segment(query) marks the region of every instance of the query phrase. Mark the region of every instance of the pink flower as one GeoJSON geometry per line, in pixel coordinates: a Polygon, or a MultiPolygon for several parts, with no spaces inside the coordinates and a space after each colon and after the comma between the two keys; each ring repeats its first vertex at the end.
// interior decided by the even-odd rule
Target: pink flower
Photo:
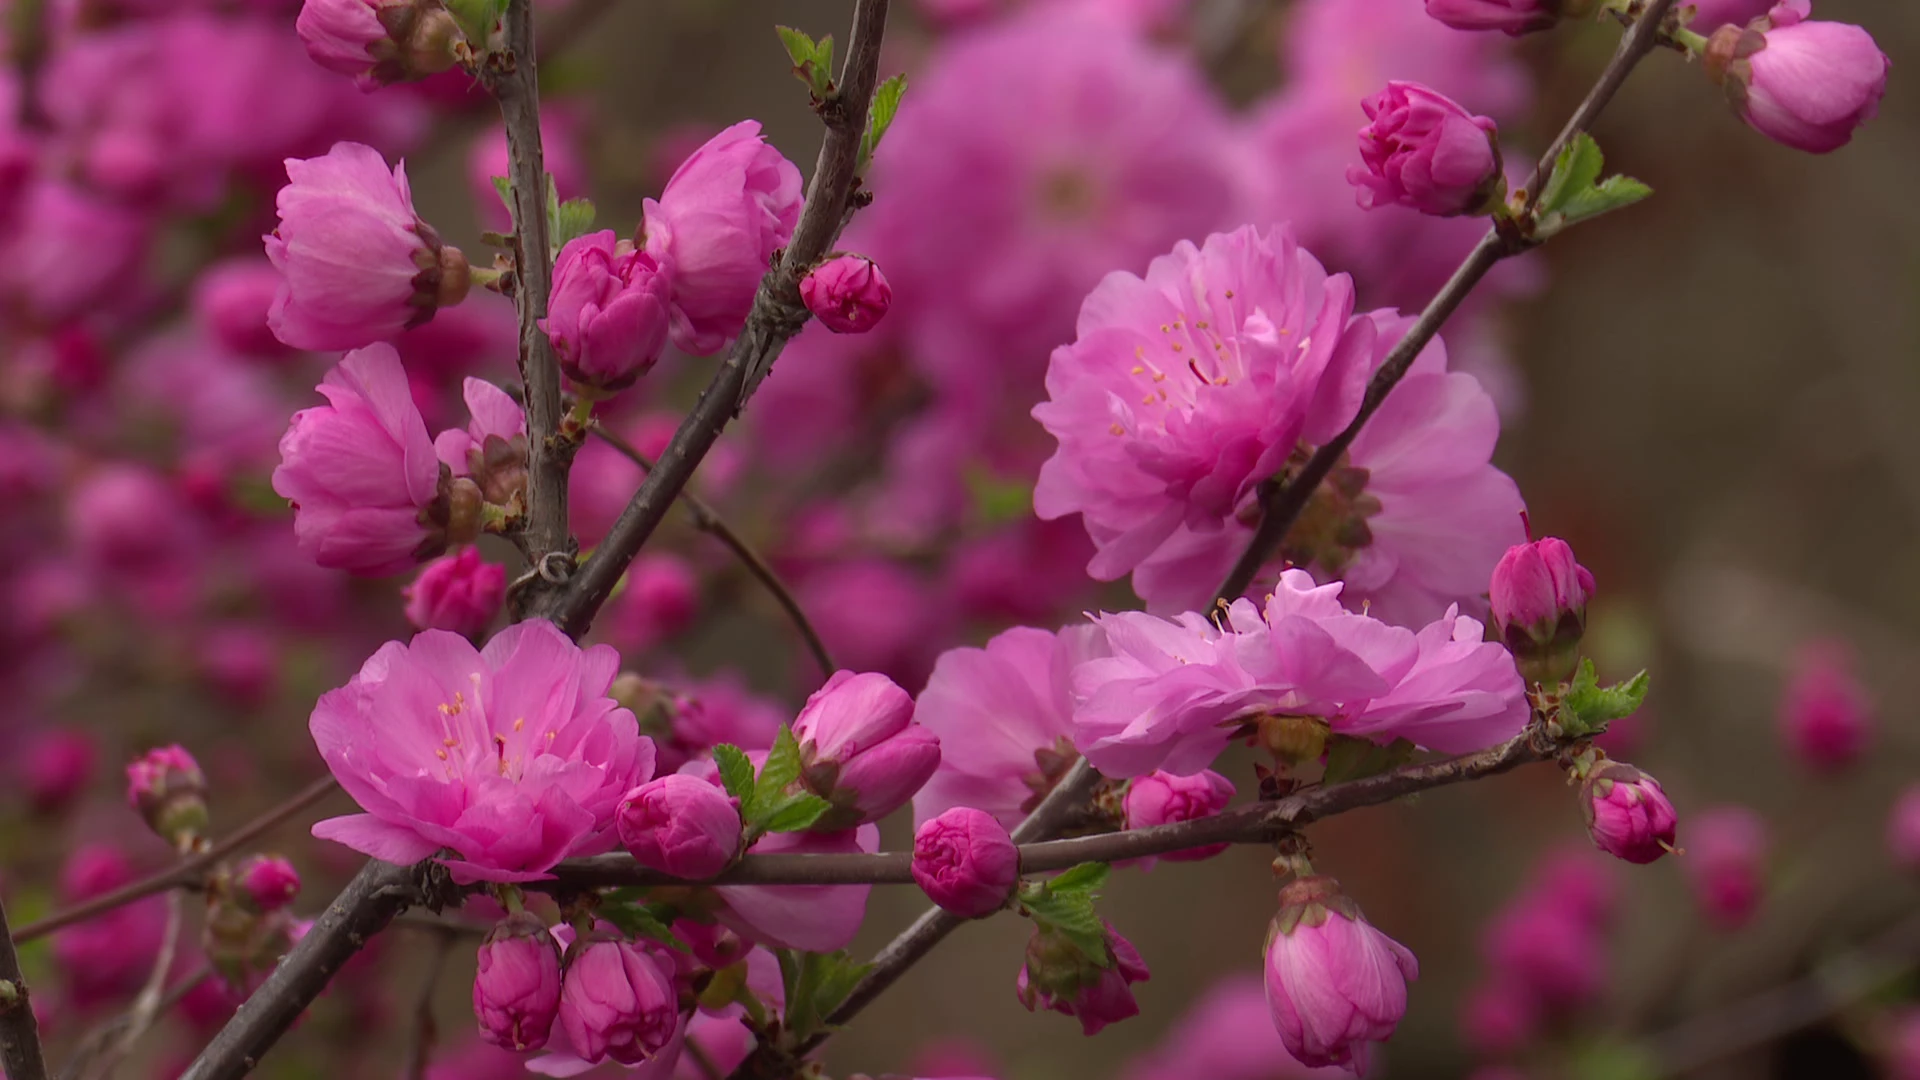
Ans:
{"type": "Polygon", "coordinates": [[[387,84],[450,70],[457,61],[452,46],[461,37],[458,25],[446,8],[429,0],[305,0],[294,25],[313,62],[329,70],[352,76],[362,91],[371,92],[387,84]]]}
{"type": "Polygon", "coordinates": [[[295,505],[295,531],[301,550],[322,566],[375,577],[395,573],[444,549],[449,537],[450,508],[440,466],[396,354],[389,345],[377,345],[354,351],[328,372],[318,389],[330,404],[297,412],[280,442],[281,462],[272,475],[273,489],[295,505]]]}
{"type": "MultiPolygon", "coordinates": [[[[76,1009],[85,1010],[138,989],[149,972],[161,943],[165,919],[163,902],[156,897],[105,912],[99,916],[56,932],[52,937],[51,952],[54,969],[61,974],[67,1001],[76,1009]]],[[[138,873],[121,849],[102,843],[87,843],[76,849],[61,868],[58,893],[64,907],[91,899],[133,882],[138,873]]]]}
{"type": "Polygon", "coordinates": [[[1710,33],[1721,26],[1730,25],[1743,26],[1768,12],[1777,0],[1693,0],[1691,5],[1695,10],[1695,16],[1689,27],[1697,32],[1710,33]]]}
{"type": "Polygon", "coordinates": [[[1150,979],[1150,971],[1137,950],[1108,923],[1105,957],[1088,957],[1073,944],[1037,928],[1028,945],[1024,964],[1016,979],[1016,995],[1030,1012],[1042,1007],[1079,1019],[1086,1036],[1096,1035],[1108,1025],[1138,1015],[1140,1010],[1129,986],[1150,979]]]}
{"type": "Polygon", "coordinates": [[[1251,974],[1234,974],[1218,980],[1176,1021],[1161,1045],[1122,1074],[1122,1080],[1277,1080],[1340,1075],[1334,1069],[1311,1069],[1293,1060],[1271,1021],[1261,977],[1251,974]]]}
{"type": "Polygon", "coordinates": [[[195,759],[180,745],[170,745],[149,751],[126,766],[128,802],[154,832],[177,846],[204,833],[207,825],[206,795],[208,791],[206,779],[195,759]]]}
{"type": "Polygon", "coordinates": [[[1920,872],[1920,784],[1913,784],[1904,789],[1896,799],[1888,819],[1886,839],[1888,849],[1897,868],[1910,873],[1920,872]]]}
{"type": "Polygon", "coordinates": [[[312,833],[390,862],[414,863],[448,847],[456,854],[442,859],[458,882],[539,880],[564,857],[599,853],[611,847],[614,811],[623,794],[652,774],[653,743],[639,735],[634,715],[605,696],[619,661],[610,647],[579,648],[549,623],[536,620],[510,625],[479,650],[458,634],[435,630],[383,646],[346,686],[321,695],[309,726],[328,768],[367,813],[321,821],[312,833]]]}
{"type": "Polygon", "coordinates": [[[269,264],[254,257],[230,259],[213,265],[200,274],[194,284],[192,302],[196,318],[221,344],[239,354],[257,357],[280,357],[292,351],[274,336],[268,324],[268,314],[282,281],[281,275],[269,264]]]}
{"type": "MultiPolygon", "coordinates": [[[[1229,803],[1236,789],[1227,778],[1210,770],[1204,770],[1188,777],[1157,771],[1133,780],[1127,789],[1123,804],[1127,829],[1136,829],[1188,821],[1217,814],[1229,803]]],[[[1194,861],[1209,858],[1226,850],[1229,845],[1219,844],[1166,854],[1160,857],[1170,861],[1194,861]]]]}
{"type": "Polygon", "coordinates": [[[273,855],[254,855],[242,860],[235,869],[233,879],[243,903],[252,911],[266,913],[280,910],[288,906],[299,893],[301,880],[293,865],[284,857],[273,855]]]}
{"type": "Polygon", "coordinates": [[[550,335],[563,372],[576,383],[603,393],[624,389],[652,369],[666,347],[669,333],[671,282],[653,257],[607,230],[569,240],[556,261],[548,315],[540,324],[550,335]]]}
{"type": "Polygon", "coordinates": [[[1806,645],[1795,658],[1793,670],[1782,697],[1780,728],[1787,750],[1815,771],[1831,773],[1855,764],[1871,743],[1874,732],[1870,701],[1851,669],[1850,651],[1841,643],[1823,642],[1806,645]]]}
{"type": "Polygon", "coordinates": [[[1426,0],[1425,7],[1429,16],[1457,30],[1499,30],[1514,36],[1549,28],[1559,21],[1561,0],[1426,0]]]}
{"type": "Polygon", "coordinates": [[[1703,811],[1691,816],[1685,857],[1680,860],[1700,906],[1710,921],[1725,931],[1739,930],[1752,920],[1764,898],[1766,860],[1768,845],[1766,822],[1755,812],[1745,806],[1728,805],[1703,811]]]}
{"type": "Polygon", "coordinates": [[[358,143],[342,142],[320,158],[286,160],[289,182],[275,198],[281,224],[264,238],[267,256],[286,279],[269,312],[269,324],[279,340],[296,348],[315,350],[351,349],[392,338],[403,330],[428,322],[438,307],[456,304],[465,297],[469,283],[468,263],[457,248],[446,246],[414,210],[403,163],[390,171],[378,151],[358,143]]]}
{"type": "Polygon", "coordinates": [[[625,651],[645,652],[687,631],[700,613],[700,587],[695,572],[685,559],[667,552],[644,552],[628,568],[624,591],[612,600],[599,623],[602,630],[625,651]]]}
{"type": "MultiPolygon", "coordinates": [[[[870,885],[803,885],[795,886],[724,886],[713,890],[727,905],[719,915],[720,920],[748,939],[768,946],[826,953],[849,946],[864,920],[870,885]]],[[[873,853],[879,850],[879,829],[871,824],[832,833],[771,833],[762,837],[750,850],[762,854],[830,854],[873,853]]]]}
{"type": "Polygon", "coordinates": [[[21,753],[21,763],[17,775],[30,804],[37,813],[55,813],[64,808],[85,790],[92,774],[98,751],[94,738],[82,729],[53,728],[32,736],[21,753]]]}
{"type": "Polygon", "coordinates": [[[1592,574],[1576,562],[1571,548],[1563,541],[1549,537],[1511,547],[1494,569],[1489,595],[1493,622],[1510,649],[1523,664],[1530,663],[1529,678],[1543,683],[1565,679],[1573,673],[1577,646],[1584,629],[1586,603],[1596,588],[1592,574]]]}
{"type": "Polygon", "coordinates": [[[1810,0],[1779,0],[1766,15],[1770,25],[1752,27],[1722,26],[1709,42],[1705,64],[1750,126],[1783,145],[1814,153],[1827,153],[1847,144],[1858,127],[1876,115],[1885,90],[1891,61],[1864,29],[1849,24],[1808,20],[1810,0]]]}
{"type": "Polygon", "coordinates": [[[649,948],[640,944],[596,935],[575,943],[568,957],[558,1005],[558,1020],[578,1056],[594,1064],[608,1059],[634,1066],[649,1060],[665,1048],[678,1030],[678,999],[671,980],[649,948]]]}
{"type": "Polygon", "coordinates": [[[1477,1054],[1490,1057],[1507,1057],[1518,1051],[1536,1036],[1539,1025],[1539,1011],[1531,991],[1507,979],[1498,979],[1478,986],[1468,993],[1462,1004],[1460,1022],[1462,1041],[1477,1054]]]}
{"type": "Polygon", "coordinates": [[[832,258],[809,270],[800,283],[801,295],[808,309],[830,330],[836,333],[862,334],[872,330],[886,314],[892,302],[892,288],[873,260],[860,255],[844,255],[832,258]]]}
{"type": "Polygon", "coordinates": [[[1019,854],[1006,829],[989,813],[968,807],[954,807],[919,826],[914,837],[912,873],[919,886],[939,907],[964,918],[980,918],[1004,907],[1019,880],[1019,854]]]}
{"type": "Polygon", "coordinates": [[[502,506],[524,503],[527,478],[526,416],[522,407],[494,384],[470,377],[463,382],[463,396],[471,417],[466,428],[441,431],[433,442],[435,455],[452,476],[470,478],[486,502],[502,506]]]}
{"type": "Polygon", "coordinates": [[[877,820],[909,801],[939,767],[941,742],[936,734],[912,722],[914,703],[908,694],[883,674],[838,671],[810,697],[791,727],[800,744],[803,784],[838,807],[830,819],[849,825],[877,820]]]}
{"type": "Polygon", "coordinates": [[[1406,1009],[1406,983],[1418,978],[1418,962],[1410,951],[1373,927],[1330,877],[1309,877],[1286,886],[1281,893],[1281,907],[1268,932],[1265,973],[1267,999],[1273,1022],[1291,1055],[1307,1066],[1342,1065],[1358,1076],[1366,1072],[1370,1044],[1390,1037],[1406,1009]]]}
{"type": "Polygon", "coordinates": [[[1500,978],[1522,990],[1529,1000],[1551,1010],[1572,1010],[1592,1003],[1604,988],[1606,943],[1595,927],[1566,910],[1516,901],[1503,910],[1488,926],[1481,942],[1489,965],[1500,978]]]}
{"type": "Polygon", "coordinates": [[[1606,760],[1594,768],[1583,783],[1581,797],[1588,830],[1596,847],[1625,861],[1637,864],[1650,863],[1673,849],[1678,815],[1656,780],[1630,765],[1606,760]]]}
{"type": "Polygon", "coordinates": [[[489,1043],[520,1052],[536,1050],[545,1045],[560,1005],[562,982],[560,947],[541,920],[528,912],[521,912],[502,919],[490,930],[478,953],[478,967],[471,995],[481,1037],[489,1043]]]}
{"type": "Polygon", "coordinates": [[[617,810],[616,827],[622,845],[640,865],[689,880],[708,879],[723,870],[738,856],[742,845],[742,823],[737,802],[718,787],[692,776],[676,774],[655,779],[628,792],[617,810]]]}
{"type": "Polygon", "coordinates": [[[148,216],[72,184],[55,179],[36,178],[20,197],[15,223],[0,251],[0,283],[17,303],[44,322],[54,324],[128,300],[135,293],[127,286],[136,279],[153,228],[148,216]]]}
{"type": "Polygon", "coordinates": [[[1482,213],[1505,189],[1495,121],[1470,113],[1454,101],[1418,83],[1390,81],[1384,90],[1361,104],[1371,124],[1360,130],[1359,145],[1363,165],[1348,168],[1347,180],[1356,187],[1359,204],[1366,209],[1394,202],[1438,217],[1482,213]]]}
{"type": "Polygon", "coordinates": [[[668,181],[659,200],[645,201],[643,229],[646,253],[669,275],[672,285],[672,340],[678,348],[698,356],[714,354],[741,331],[774,251],[788,243],[800,213],[804,191],[799,170],[761,137],[759,122],[748,120],[725,129],[688,157],[668,181]]]}
{"type": "Polygon", "coordinates": [[[1352,285],[1344,275],[1329,276],[1283,229],[1270,235],[1246,228],[1209,237],[1202,249],[1184,241],[1150,264],[1144,279],[1120,271],[1109,275],[1084,303],[1075,343],[1056,350],[1048,366],[1046,400],[1032,414],[1059,440],[1059,448],[1042,468],[1034,496],[1035,512],[1048,519],[1078,512],[1099,550],[1087,570],[1102,581],[1118,578],[1155,556],[1183,529],[1216,534],[1254,504],[1257,486],[1280,470],[1301,438],[1318,443],[1340,431],[1357,407],[1377,333],[1373,320],[1352,318],[1352,285]]]}
{"type": "Polygon", "coordinates": [[[476,547],[468,546],[455,554],[441,557],[426,564],[415,581],[404,589],[406,616],[416,629],[442,629],[470,637],[483,633],[491,624],[505,602],[506,572],[503,565],[484,562],[476,547]]]}

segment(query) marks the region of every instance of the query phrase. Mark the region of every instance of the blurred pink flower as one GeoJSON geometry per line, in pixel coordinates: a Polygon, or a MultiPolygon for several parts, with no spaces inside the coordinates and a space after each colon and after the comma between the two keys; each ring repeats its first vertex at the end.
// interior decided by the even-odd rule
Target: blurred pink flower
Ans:
{"type": "Polygon", "coordinates": [[[1847,144],[1858,127],[1875,116],[1885,92],[1891,61],[1865,29],[1847,23],[1808,20],[1810,0],[1781,0],[1766,13],[1770,26],[1763,30],[1722,27],[1706,51],[1705,68],[1722,85],[1748,125],[1783,145],[1814,153],[1828,153],[1847,144]]]}
{"type": "Polygon", "coordinates": [[[1792,671],[1781,698],[1780,731],[1790,754],[1815,771],[1831,773],[1856,763],[1871,743],[1875,731],[1871,706],[1866,690],[1853,674],[1851,650],[1841,642],[1817,642],[1804,646],[1794,658],[1792,671]]]}
{"type": "Polygon", "coordinates": [[[1725,805],[1691,814],[1683,859],[1679,860],[1702,911],[1712,924],[1728,932],[1739,930],[1753,919],[1765,898],[1765,876],[1769,842],[1766,821],[1752,809],[1739,805],[1725,805]]]}
{"type": "Polygon", "coordinates": [[[1175,1023],[1159,1045],[1121,1074],[1123,1080],[1296,1080],[1309,1077],[1330,1078],[1345,1074],[1338,1068],[1309,1068],[1293,1058],[1273,1024],[1261,977],[1253,974],[1234,974],[1220,980],[1195,1001],[1175,1023]]]}
{"type": "Polygon", "coordinates": [[[1920,873],[1920,783],[1914,783],[1903,789],[1894,802],[1886,824],[1886,841],[1888,850],[1895,865],[1906,873],[1920,873]]]}

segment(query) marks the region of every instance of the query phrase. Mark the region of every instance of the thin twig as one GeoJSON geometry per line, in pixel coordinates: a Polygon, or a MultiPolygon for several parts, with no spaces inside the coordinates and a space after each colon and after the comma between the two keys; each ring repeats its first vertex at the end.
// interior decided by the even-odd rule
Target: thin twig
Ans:
{"type": "Polygon", "coordinates": [[[527,608],[531,614],[547,617],[573,636],[583,632],[730,420],[736,415],[785,346],[803,327],[810,315],[799,297],[798,282],[803,273],[829,252],[845,221],[857,181],[856,170],[871,97],[877,83],[880,48],[889,0],[857,0],[848,51],[836,92],[819,109],[827,128],[799,222],[778,264],[762,280],[745,327],[714,376],[604,540],[565,588],[544,593],[527,608]]]}
{"type": "Polygon", "coordinates": [[[433,1006],[437,985],[452,947],[461,936],[457,928],[448,926],[434,936],[432,950],[414,1007],[414,1022],[406,1075],[409,1080],[425,1080],[438,1035],[433,1006]]]}
{"type": "MultiPolygon", "coordinates": [[[[729,549],[753,577],[763,585],[785,612],[801,636],[824,677],[832,675],[837,669],[824,643],[808,619],[795,596],[764,558],[721,518],[713,508],[689,489],[682,489],[678,500],[688,511],[697,529],[712,536],[729,549]]],[[[625,439],[596,424],[591,433],[649,473],[655,468],[653,462],[625,439]]]]}
{"type": "Polygon", "coordinates": [[[126,1016],[124,1031],[114,1044],[110,1052],[100,1059],[96,1075],[109,1079],[119,1062],[125,1059],[160,1014],[166,991],[166,981],[173,965],[184,920],[184,898],[182,892],[174,891],[168,896],[168,911],[161,945],[147,981],[126,1016]]]}
{"type": "MultiPolygon", "coordinates": [[[[134,1020],[133,1010],[129,1010],[96,1027],[81,1040],[71,1059],[58,1075],[65,1077],[81,1076],[90,1066],[92,1061],[106,1050],[134,1020]]],[[[204,981],[214,974],[210,965],[204,965],[195,972],[174,985],[159,1001],[154,1013],[155,1017],[167,1014],[204,981]]]]}
{"type": "MultiPolygon", "coordinates": [[[[1359,411],[1344,430],[1317,450],[1299,472],[1265,498],[1260,524],[1218,593],[1229,600],[1242,597],[1262,568],[1273,556],[1319,486],[1423,350],[1479,282],[1500,260],[1528,249],[1534,243],[1515,230],[1496,224],[1479,242],[1370,379],[1359,411]]],[[[1638,62],[1658,44],[1662,24],[1676,0],[1652,0],[1622,39],[1614,56],[1548,150],[1536,164],[1525,186],[1524,210],[1530,213],[1561,151],[1596,120],[1638,62]]]]}
{"type": "Polygon", "coordinates": [[[0,1067],[11,1080],[45,1080],[49,1078],[28,988],[22,973],[3,905],[0,905],[0,1067]]]}
{"type": "Polygon", "coordinates": [[[43,918],[21,928],[15,940],[23,943],[169,889],[196,884],[208,869],[338,789],[338,782],[329,776],[312,783],[288,800],[271,808],[205,851],[194,855],[152,875],[43,918]]]}

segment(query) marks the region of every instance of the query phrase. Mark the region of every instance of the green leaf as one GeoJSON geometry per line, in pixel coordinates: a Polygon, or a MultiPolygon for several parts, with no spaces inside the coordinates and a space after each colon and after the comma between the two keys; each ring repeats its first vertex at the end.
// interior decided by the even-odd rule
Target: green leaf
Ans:
{"type": "Polygon", "coordinates": [[[1097,913],[1094,901],[1109,876],[1110,868],[1101,862],[1078,865],[1048,881],[1026,883],[1021,888],[1018,901],[1035,923],[1067,940],[1097,966],[1110,967],[1112,962],[1105,925],[1097,913]]]}
{"type": "Polygon", "coordinates": [[[1561,153],[1541,195],[1536,212],[1535,237],[1545,239],[1572,225],[1639,202],[1653,193],[1650,187],[1633,178],[1619,175],[1600,181],[1605,159],[1597,143],[1584,132],[1576,136],[1561,153]]]}
{"type": "Polygon", "coordinates": [[[477,52],[485,51],[489,41],[507,10],[509,0],[447,0],[446,6],[463,33],[477,52]]]}
{"type": "Polygon", "coordinates": [[[1322,783],[1333,784],[1380,774],[1410,760],[1416,745],[1404,738],[1399,738],[1384,747],[1366,739],[1336,735],[1330,738],[1326,753],[1326,763],[1322,783]]]}
{"type": "Polygon", "coordinates": [[[1583,132],[1577,134],[1561,152],[1537,204],[1543,213],[1558,210],[1567,199],[1592,187],[1599,177],[1604,166],[1604,157],[1596,141],[1583,132]]]}
{"type": "Polygon", "coordinates": [[[984,526],[992,526],[1030,518],[1033,513],[1033,489],[1030,483],[999,477],[983,467],[972,466],[964,473],[964,481],[976,515],[984,526]]]}
{"type": "Polygon", "coordinates": [[[808,85],[810,92],[815,98],[824,100],[833,90],[832,75],[833,68],[834,42],[831,34],[817,41],[803,31],[785,26],[776,26],[776,31],[791,60],[795,76],[808,85]]]}
{"type": "Polygon", "coordinates": [[[1561,207],[1562,228],[1638,202],[1652,195],[1652,188],[1636,179],[1622,175],[1616,175],[1568,199],[1561,207]]]}
{"type": "Polygon", "coordinates": [[[907,77],[903,72],[885,80],[876,90],[869,111],[867,127],[863,137],[858,160],[860,172],[864,170],[897,114],[900,103],[907,87],[907,77]]]}
{"type": "Polygon", "coordinates": [[[783,726],[763,763],[748,804],[742,811],[751,823],[761,823],[784,803],[788,788],[799,778],[801,767],[799,747],[790,729],[783,726]]]}
{"type": "Polygon", "coordinates": [[[576,198],[558,204],[554,217],[550,224],[550,243],[555,255],[569,242],[592,231],[595,218],[595,206],[589,199],[576,198]]]}
{"type": "Polygon", "coordinates": [[[754,789],[754,769],[747,755],[737,747],[730,744],[720,744],[714,748],[713,753],[724,788],[733,797],[740,800],[743,806],[751,799],[754,789]]]}
{"type": "Polygon", "coordinates": [[[596,912],[599,917],[614,925],[630,937],[643,937],[653,939],[682,952],[690,951],[688,946],[671,931],[670,922],[678,914],[676,909],[668,905],[645,903],[645,890],[636,888],[622,888],[605,895],[596,912]]]}
{"type": "Polygon", "coordinates": [[[827,1019],[846,999],[854,987],[870,971],[871,965],[854,962],[846,951],[831,953],[803,953],[792,950],[778,950],[787,996],[784,1027],[793,1039],[804,1040],[827,1027],[827,1019]]]}
{"type": "Polygon", "coordinates": [[[1602,733],[1611,721],[1630,716],[1641,707],[1650,685],[1649,674],[1643,670],[1625,682],[1603,687],[1599,686],[1593,661],[1584,657],[1574,680],[1563,695],[1561,723],[1569,735],[1580,736],[1602,733]]]}
{"type": "Polygon", "coordinates": [[[809,792],[801,792],[789,795],[778,805],[770,809],[760,826],[764,831],[777,833],[803,831],[809,828],[833,808],[830,802],[809,792]]]}
{"type": "Polygon", "coordinates": [[[1054,893],[1085,893],[1096,896],[1103,889],[1112,871],[1107,863],[1092,862],[1077,865],[1044,882],[1045,888],[1054,893]]]}

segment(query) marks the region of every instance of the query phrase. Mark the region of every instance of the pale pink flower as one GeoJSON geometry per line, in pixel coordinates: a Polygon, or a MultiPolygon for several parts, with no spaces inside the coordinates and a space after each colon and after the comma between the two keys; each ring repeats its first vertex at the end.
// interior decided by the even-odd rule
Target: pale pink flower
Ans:
{"type": "Polygon", "coordinates": [[[1865,29],[1846,23],[1808,20],[1810,0],[1783,0],[1772,7],[1762,28],[1722,27],[1710,42],[1705,63],[1707,71],[1720,81],[1746,123],[1778,143],[1813,153],[1827,153],[1846,145],[1857,128],[1876,115],[1885,92],[1891,61],[1865,29]]]}
{"type": "Polygon", "coordinates": [[[268,263],[256,257],[230,259],[206,268],[195,280],[192,297],[194,313],[202,325],[225,347],[245,357],[281,357],[293,351],[272,335],[266,319],[282,280],[279,273],[268,263]]]}
{"type": "Polygon", "coordinates": [[[1418,961],[1408,949],[1373,927],[1330,878],[1310,877],[1292,883],[1281,891],[1281,908],[1267,934],[1265,979],[1267,1000],[1274,1025],[1293,1058],[1313,1066],[1340,1065],[1359,1076],[1366,1073],[1371,1043],[1389,1038],[1406,1010],[1406,983],[1418,979],[1418,961]]]}
{"type": "Polygon", "coordinates": [[[618,666],[618,655],[604,645],[582,650],[549,623],[535,619],[503,629],[480,651],[459,634],[427,630],[406,644],[389,641],[346,686],[321,696],[309,726],[334,776],[367,812],[319,822],[312,833],[390,862],[412,863],[451,848],[444,861],[458,882],[539,880],[564,857],[599,853],[611,847],[614,812],[622,795],[653,773],[652,741],[640,736],[633,714],[605,695],[618,666]]]}

